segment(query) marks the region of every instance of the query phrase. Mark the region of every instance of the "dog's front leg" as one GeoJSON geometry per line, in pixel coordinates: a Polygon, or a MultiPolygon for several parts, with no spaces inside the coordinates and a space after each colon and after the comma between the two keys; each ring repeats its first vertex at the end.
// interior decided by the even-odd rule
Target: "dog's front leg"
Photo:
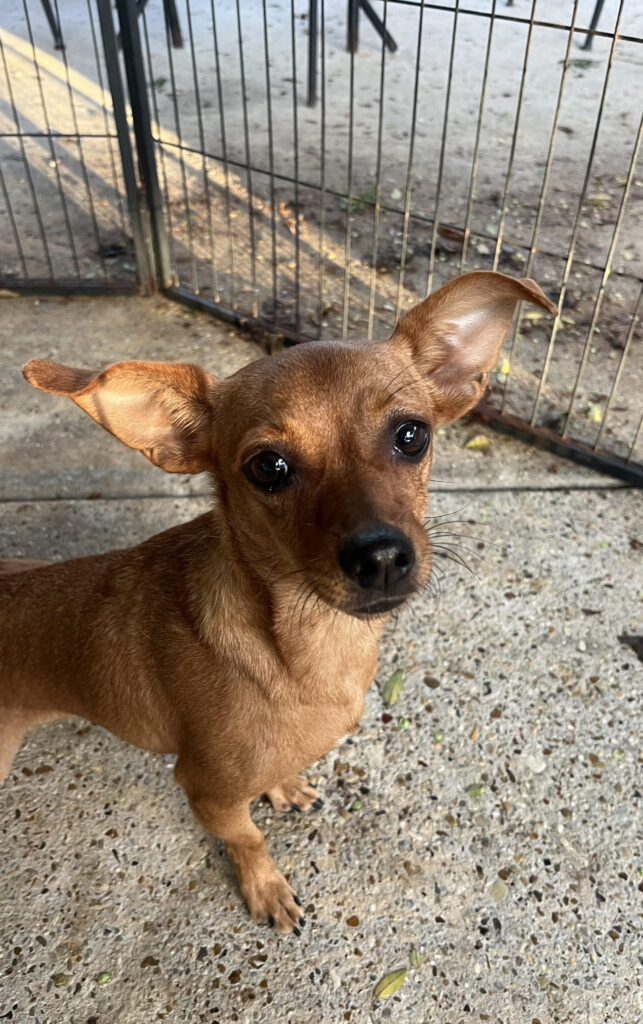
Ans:
{"type": "Polygon", "coordinates": [[[175,770],[176,778],[186,791],[194,816],[204,828],[224,841],[226,849],[236,868],[240,888],[254,920],[259,923],[268,923],[284,933],[294,931],[298,936],[304,921],[300,910],[301,902],[274,864],[268,852],[262,832],[251,820],[248,800],[234,803],[224,799],[217,790],[216,778],[200,769],[192,769],[179,760],[175,770]]]}

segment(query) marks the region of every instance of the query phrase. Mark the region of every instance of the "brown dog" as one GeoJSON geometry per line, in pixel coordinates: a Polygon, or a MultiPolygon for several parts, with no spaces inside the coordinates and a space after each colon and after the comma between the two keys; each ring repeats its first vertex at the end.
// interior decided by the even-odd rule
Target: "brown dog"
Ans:
{"type": "Polygon", "coordinates": [[[462,415],[481,398],[518,300],[532,301],[555,315],[556,309],[534,282],[481,271],[453,280],[404,316],[389,342],[314,342],[253,363],[226,380],[215,380],[199,367],[184,364],[120,363],[96,374],[35,359],[24,367],[25,379],[41,390],[69,397],[112,434],[168,472],[211,472],[217,498],[211,512],[129,549],[43,567],[6,561],[0,580],[0,780],[6,776],[27,728],[63,715],[79,715],[146,749],[179,754],[175,772],[201,825],[225,841],[253,918],[289,932],[301,924],[299,900],[271,860],[260,830],[250,821],[249,804],[264,792],[278,810],[314,807],[318,795],[297,773],[358,728],[365,695],[376,671],[378,639],[388,614],[428,581],[432,557],[424,525],[432,450],[431,430],[462,415]]]}

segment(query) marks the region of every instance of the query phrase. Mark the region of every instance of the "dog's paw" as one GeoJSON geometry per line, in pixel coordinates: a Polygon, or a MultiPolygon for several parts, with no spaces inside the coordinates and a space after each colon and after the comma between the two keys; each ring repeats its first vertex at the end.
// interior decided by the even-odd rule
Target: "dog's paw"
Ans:
{"type": "Polygon", "coordinates": [[[275,867],[268,876],[260,879],[254,879],[241,886],[253,920],[260,924],[267,924],[282,933],[292,933],[299,936],[305,923],[301,909],[301,902],[290,886],[275,867]]]}
{"type": "Polygon", "coordinates": [[[309,785],[302,776],[295,777],[269,790],[266,794],[274,810],[279,811],[287,811],[292,810],[303,812],[312,809],[316,810],[323,806],[323,802],[313,787],[309,785]]]}

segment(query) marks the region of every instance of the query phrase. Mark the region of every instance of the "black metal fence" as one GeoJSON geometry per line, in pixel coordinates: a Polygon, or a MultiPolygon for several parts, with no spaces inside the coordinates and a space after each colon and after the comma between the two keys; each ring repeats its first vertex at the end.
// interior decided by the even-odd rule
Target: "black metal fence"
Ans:
{"type": "Polygon", "coordinates": [[[489,419],[631,479],[643,479],[643,342],[640,321],[643,274],[643,186],[640,147],[643,130],[643,0],[444,0],[382,0],[375,9],[364,0],[163,0],[116,0],[117,25],[108,0],[65,0],[62,22],[56,0],[50,10],[66,49],[59,50],[42,0],[26,0],[3,18],[2,58],[8,98],[1,109],[0,192],[10,230],[0,245],[2,285],[129,286],[135,274],[147,286],[155,278],[168,294],[291,341],[337,336],[386,336],[405,309],[458,272],[485,268],[537,279],[562,310],[555,323],[530,309],[522,310],[506,342],[483,412],[489,419]]]}

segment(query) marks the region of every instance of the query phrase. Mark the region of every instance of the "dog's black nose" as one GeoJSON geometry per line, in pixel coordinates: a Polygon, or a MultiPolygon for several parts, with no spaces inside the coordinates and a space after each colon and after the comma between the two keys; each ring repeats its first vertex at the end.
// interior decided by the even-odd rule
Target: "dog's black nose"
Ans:
{"type": "Polygon", "coordinates": [[[350,536],[339,553],[339,562],[346,575],[365,589],[383,592],[392,592],[403,578],[408,574],[415,564],[415,551],[409,539],[399,530],[393,526],[380,525],[365,529],[361,529],[350,536]]]}

